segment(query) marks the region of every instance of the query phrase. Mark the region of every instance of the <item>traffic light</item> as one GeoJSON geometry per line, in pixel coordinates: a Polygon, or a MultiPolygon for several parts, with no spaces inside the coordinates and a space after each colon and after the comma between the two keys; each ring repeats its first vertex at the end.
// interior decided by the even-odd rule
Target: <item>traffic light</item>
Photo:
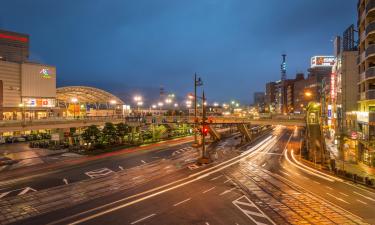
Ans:
{"type": "Polygon", "coordinates": [[[202,131],[202,133],[204,136],[208,136],[207,135],[209,131],[209,130],[208,126],[203,126],[202,131]]]}

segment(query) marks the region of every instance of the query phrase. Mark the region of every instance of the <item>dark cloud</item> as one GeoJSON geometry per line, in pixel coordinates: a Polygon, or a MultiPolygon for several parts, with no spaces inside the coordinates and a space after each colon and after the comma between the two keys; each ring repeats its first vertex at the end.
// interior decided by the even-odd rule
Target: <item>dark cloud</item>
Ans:
{"type": "Polygon", "coordinates": [[[31,35],[31,49],[33,58],[58,67],[58,85],[81,84],[93,85],[120,93],[124,93],[144,88],[155,91],[161,85],[182,95],[190,91],[193,72],[198,72],[205,79],[205,87],[211,99],[226,100],[238,98],[247,103],[250,101],[252,92],[262,90],[266,81],[279,79],[280,54],[285,51],[288,55],[288,76],[292,77],[298,71],[306,71],[311,55],[320,54],[332,54],[332,37],[343,32],[345,28],[356,21],[356,0],[273,0],[269,1],[227,0],[102,0],[35,0],[31,1],[19,0],[4,0],[0,9],[1,28],[27,33],[31,35]]]}

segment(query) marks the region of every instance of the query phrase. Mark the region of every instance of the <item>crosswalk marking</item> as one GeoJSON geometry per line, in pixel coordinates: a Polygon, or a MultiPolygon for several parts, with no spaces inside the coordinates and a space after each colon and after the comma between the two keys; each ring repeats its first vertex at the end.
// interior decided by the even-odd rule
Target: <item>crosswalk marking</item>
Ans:
{"type": "Polygon", "coordinates": [[[85,172],[85,174],[91,178],[101,177],[104,176],[114,173],[114,171],[113,171],[108,168],[103,168],[99,169],[91,171],[85,172]]]}
{"type": "Polygon", "coordinates": [[[0,199],[5,197],[10,196],[22,195],[26,194],[30,192],[34,192],[38,191],[33,188],[29,187],[26,187],[22,188],[8,191],[6,192],[0,193],[0,199]]]}
{"type": "Polygon", "coordinates": [[[180,154],[181,154],[194,148],[190,147],[186,147],[181,149],[180,149],[173,152],[172,155],[173,156],[180,154]]]}
{"type": "Polygon", "coordinates": [[[253,222],[258,225],[276,225],[268,216],[264,214],[262,210],[257,206],[249,199],[244,195],[233,201],[231,202],[242,212],[253,222]]]}

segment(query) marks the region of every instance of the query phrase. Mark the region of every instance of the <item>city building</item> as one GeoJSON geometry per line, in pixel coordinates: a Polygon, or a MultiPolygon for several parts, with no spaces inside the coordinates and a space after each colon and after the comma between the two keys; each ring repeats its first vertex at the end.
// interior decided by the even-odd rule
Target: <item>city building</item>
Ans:
{"type": "Polygon", "coordinates": [[[253,105],[257,108],[258,112],[264,112],[265,110],[265,99],[266,97],[264,92],[255,92],[253,97],[254,97],[253,101],[253,105]]]}
{"type": "Polygon", "coordinates": [[[29,56],[29,35],[9,31],[1,30],[0,31],[0,60],[5,61],[16,62],[21,63],[27,61],[29,56]]]}
{"type": "Polygon", "coordinates": [[[363,162],[368,165],[375,166],[375,148],[373,146],[375,138],[375,16],[375,2],[372,0],[358,0],[358,34],[359,38],[358,45],[358,56],[357,61],[359,74],[359,82],[358,86],[359,94],[359,108],[360,114],[358,119],[358,123],[361,135],[360,137],[358,149],[359,153],[359,161],[363,162]]]}
{"type": "Polygon", "coordinates": [[[57,105],[59,109],[59,116],[66,117],[81,117],[104,116],[121,115],[126,114],[125,111],[129,110],[129,107],[125,105],[123,101],[117,97],[112,94],[108,92],[97,88],[84,86],[68,86],[56,89],[56,95],[57,105]]]}
{"type": "Polygon", "coordinates": [[[56,68],[53,66],[30,62],[28,62],[29,50],[29,36],[24,34],[0,30],[0,120],[35,119],[45,118],[53,115],[56,108],[56,68]]]}
{"type": "Polygon", "coordinates": [[[276,93],[276,83],[274,82],[269,82],[266,84],[265,101],[265,111],[267,112],[271,112],[271,113],[275,111],[276,93]]]}
{"type": "Polygon", "coordinates": [[[51,116],[56,108],[56,103],[55,99],[56,93],[56,70],[53,66],[34,63],[21,63],[4,61],[0,61],[0,120],[39,119],[51,116]]]}

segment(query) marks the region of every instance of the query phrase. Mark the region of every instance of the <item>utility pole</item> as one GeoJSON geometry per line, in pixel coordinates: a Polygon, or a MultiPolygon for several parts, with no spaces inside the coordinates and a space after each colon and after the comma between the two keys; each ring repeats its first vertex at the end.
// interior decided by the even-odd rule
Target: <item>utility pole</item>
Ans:
{"type": "Polygon", "coordinates": [[[206,101],[204,92],[203,90],[202,99],[202,128],[201,132],[202,140],[202,156],[199,161],[201,164],[205,164],[209,163],[209,159],[206,154],[205,141],[205,135],[207,134],[208,130],[206,122],[206,116],[205,103],[206,101]]]}
{"type": "Polygon", "coordinates": [[[196,145],[198,145],[197,130],[198,126],[197,109],[197,87],[203,85],[201,78],[197,78],[197,74],[195,72],[194,77],[194,140],[196,145]]]}

